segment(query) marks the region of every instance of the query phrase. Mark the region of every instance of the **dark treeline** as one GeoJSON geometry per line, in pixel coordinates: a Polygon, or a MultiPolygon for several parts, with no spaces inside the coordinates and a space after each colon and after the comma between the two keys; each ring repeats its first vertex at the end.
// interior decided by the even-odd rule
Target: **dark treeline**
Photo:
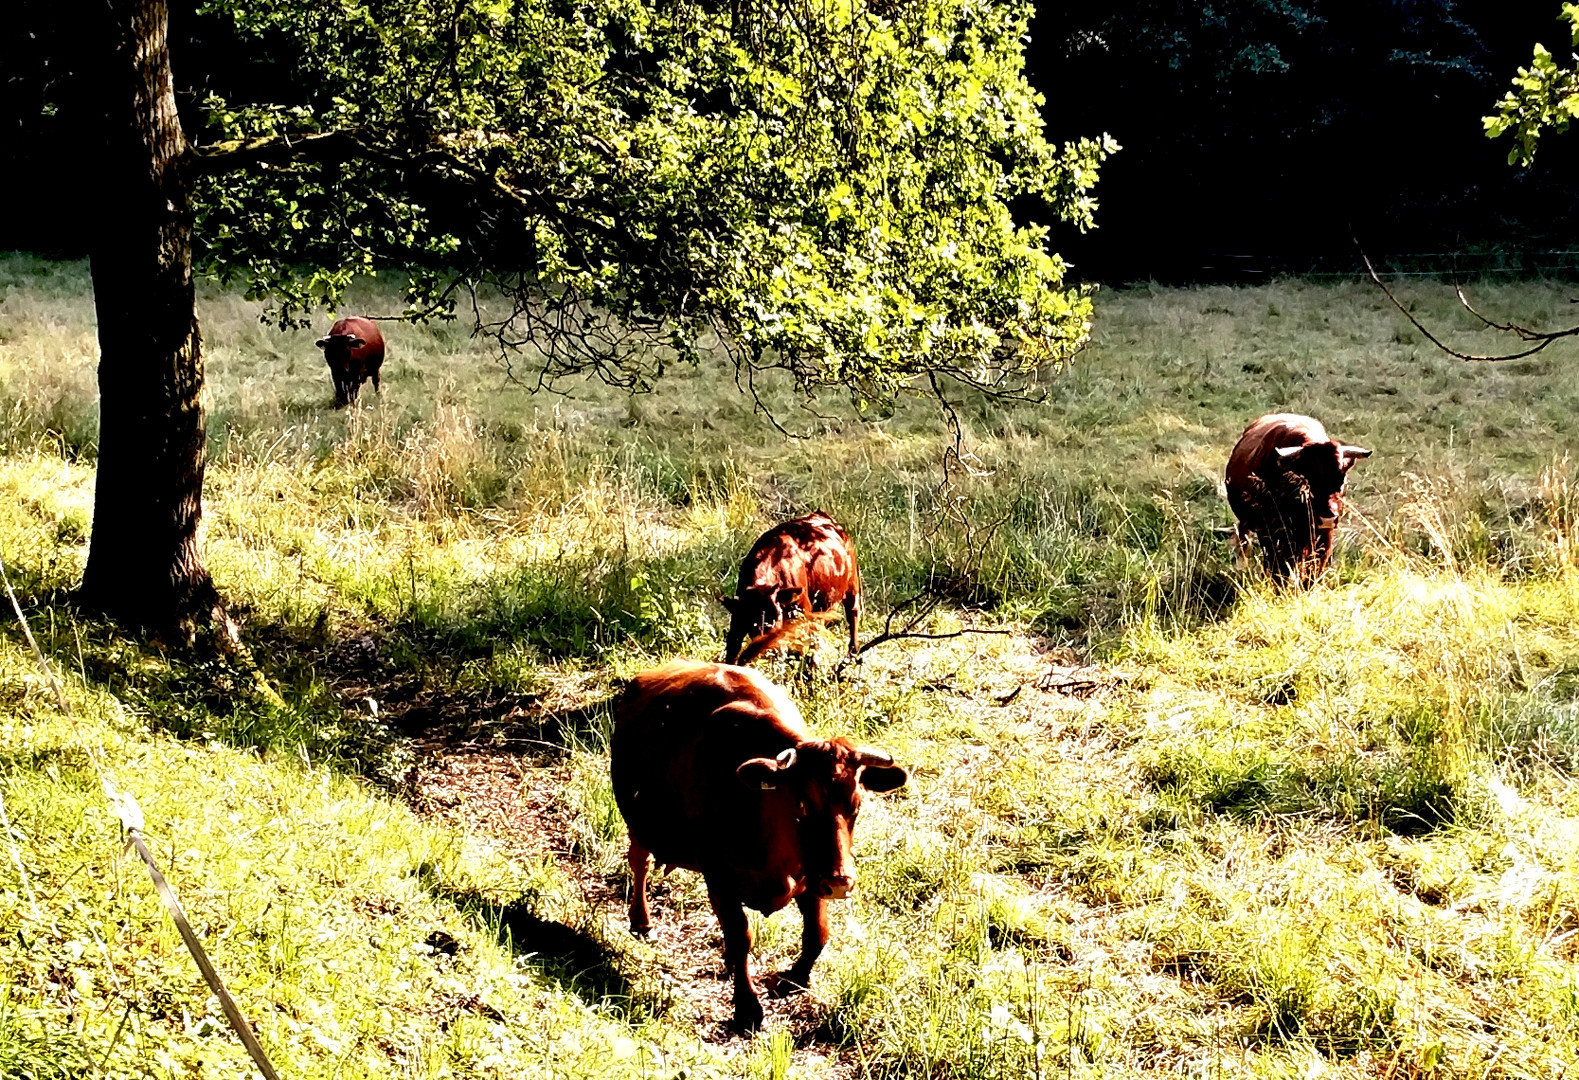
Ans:
{"type": "Polygon", "coordinates": [[[1056,234],[1053,246],[1074,263],[1076,276],[1095,280],[1244,281],[1272,272],[1348,271],[1358,266],[1354,237],[1373,255],[1405,268],[1453,271],[1455,261],[1428,253],[1465,253],[1456,266],[1471,272],[1493,265],[1528,268],[1579,267],[1579,258],[1535,254],[1574,248],[1579,220],[1578,146],[1572,137],[1547,139],[1532,170],[1518,170],[1506,163],[1511,140],[1487,140],[1481,123],[1539,40],[1562,58],[1569,43],[1557,0],[1174,0],[1145,5],[1115,0],[1040,0],[1027,59],[1032,81],[1049,99],[1043,112],[1056,139],[1108,130],[1124,147],[1105,167],[1097,189],[1099,229],[1085,236],[1056,234]]]}
{"type": "MultiPolygon", "coordinates": [[[[1099,229],[1086,235],[1057,231],[1053,246],[1075,264],[1076,277],[1113,282],[1152,278],[1162,281],[1250,280],[1269,272],[1346,271],[1357,265],[1352,236],[1385,260],[1432,252],[1470,253],[1460,267],[1579,265],[1579,258],[1533,254],[1572,249],[1579,238],[1579,139],[1547,139],[1532,170],[1507,165],[1508,142],[1486,140],[1480,123],[1538,40],[1563,56],[1567,46],[1556,0],[1185,0],[1149,4],[1102,0],[1041,0],[1027,55],[1031,80],[1048,97],[1044,113],[1055,139],[1111,132],[1125,148],[1106,165],[1097,192],[1099,229]]],[[[0,41],[0,124],[9,134],[0,150],[0,246],[76,255],[86,248],[84,207],[93,196],[92,146],[84,146],[78,117],[93,104],[93,73],[74,71],[75,29],[53,0],[13,0],[0,41]]],[[[193,0],[172,3],[172,61],[188,132],[200,131],[201,99],[213,89],[245,101],[261,86],[277,101],[287,67],[256,42],[237,42],[220,23],[195,15],[193,0]]],[[[1451,270],[1451,261],[1427,258],[1413,268],[1451,270]]]]}
{"type": "MultiPolygon", "coordinates": [[[[102,107],[100,76],[84,59],[81,21],[55,0],[11,0],[0,20],[0,130],[7,133],[0,141],[0,250],[17,249],[73,257],[86,254],[92,202],[97,196],[94,164],[99,150],[89,142],[91,110],[102,107]]],[[[289,65],[270,53],[268,42],[240,41],[225,22],[197,14],[198,0],[170,0],[170,42],[177,100],[188,136],[200,138],[204,122],[202,103],[211,91],[240,100],[289,101],[289,65]]]]}

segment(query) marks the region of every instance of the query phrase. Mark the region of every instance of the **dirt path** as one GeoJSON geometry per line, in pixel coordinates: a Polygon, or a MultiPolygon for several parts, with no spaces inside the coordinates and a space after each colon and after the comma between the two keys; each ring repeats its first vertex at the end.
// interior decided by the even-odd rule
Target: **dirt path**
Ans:
{"type": "MultiPolygon", "coordinates": [[[[349,707],[377,697],[383,717],[412,740],[416,755],[401,792],[419,816],[489,840],[510,859],[523,864],[548,858],[586,901],[599,943],[609,965],[626,971],[637,965],[643,981],[657,980],[680,1017],[693,1018],[698,1038],[728,1054],[752,1052],[752,1044],[730,1028],[731,988],[722,962],[722,936],[699,884],[681,870],[672,882],[655,876],[651,885],[655,928],[648,944],[626,947],[626,885],[623,872],[599,873],[578,854],[575,810],[567,792],[578,777],[566,742],[606,721],[607,683],[592,675],[567,676],[542,693],[501,698],[450,692],[380,678],[375,664],[362,663],[359,670],[342,667],[335,687],[349,707]]],[[[956,694],[964,707],[1029,719],[1072,707],[1108,681],[1095,667],[1048,665],[1049,655],[1033,650],[1018,658],[1007,689],[956,694]]],[[[764,996],[767,1032],[788,1031],[795,1047],[791,1063],[805,1074],[842,1080],[863,1074],[856,1050],[842,1049],[828,1022],[831,1004],[812,993],[777,1000],[764,996]]],[[[792,955],[761,961],[759,972],[789,962],[796,946],[786,945],[792,955]]],[[[775,935],[780,941],[799,942],[797,924],[775,935]]]]}
{"type": "MultiPolygon", "coordinates": [[[[384,718],[413,739],[416,757],[401,786],[403,796],[420,816],[490,840],[511,859],[521,863],[549,858],[592,907],[605,941],[625,940],[628,896],[622,875],[610,877],[593,872],[575,852],[572,811],[564,794],[574,775],[567,752],[552,739],[578,723],[601,696],[591,684],[568,685],[546,695],[505,699],[483,699],[379,683],[374,672],[364,671],[337,681],[343,701],[360,704],[368,696],[379,698],[384,718]]],[[[656,973],[682,1014],[695,1017],[697,1036],[727,1053],[748,1051],[751,1043],[730,1028],[731,988],[722,962],[722,936],[711,910],[687,889],[691,902],[676,907],[672,882],[655,875],[650,886],[655,925],[649,943],[660,970],[656,973]]],[[[795,1045],[793,1064],[809,1074],[840,1080],[860,1074],[854,1052],[841,1052],[827,1028],[827,1005],[812,994],[783,999],[764,998],[767,1031],[789,1031],[795,1045]]],[[[610,957],[611,963],[629,963],[629,958],[610,957]]]]}

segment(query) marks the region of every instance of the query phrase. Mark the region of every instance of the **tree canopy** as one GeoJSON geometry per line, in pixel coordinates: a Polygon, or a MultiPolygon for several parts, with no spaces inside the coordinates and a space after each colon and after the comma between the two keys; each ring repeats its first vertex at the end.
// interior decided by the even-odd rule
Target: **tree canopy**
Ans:
{"type": "Polygon", "coordinates": [[[620,0],[592,5],[553,0],[214,0],[207,6],[292,70],[287,95],[249,101],[212,95],[205,103],[216,138],[196,151],[197,265],[276,300],[280,319],[299,318],[317,304],[336,305],[353,276],[376,271],[408,275],[408,316],[449,315],[484,289],[507,297],[506,310],[474,309],[509,358],[533,365],[545,380],[585,371],[640,389],[716,335],[744,370],[786,368],[802,388],[848,387],[860,401],[883,400],[939,373],[988,390],[1018,392],[1042,365],[1065,358],[1087,336],[1088,296],[1063,284],[1064,262],[1047,249],[1045,225],[1015,222],[1009,201],[1035,199],[1040,218],[1091,227],[1096,167],[1115,146],[1106,136],[1050,145],[1023,70],[1023,39],[1033,6],[1024,0],[853,0],[831,4],[620,0]]]}
{"type": "MultiPolygon", "coordinates": [[[[1484,118],[1486,133],[1494,138],[1510,131],[1514,132],[1515,144],[1508,154],[1508,163],[1528,165],[1533,161],[1540,137],[1545,130],[1566,131],[1571,120],[1579,115],[1579,66],[1561,67],[1549,50],[1537,42],[1530,67],[1519,68],[1510,91],[1498,103],[1497,112],[1484,118]]],[[[1571,43],[1579,46],[1579,4],[1564,2],[1560,18],[1570,24],[1571,43]]],[[[1579,63],[1579,58],[1570,53],[1570,59],[1579,63]]]]}
{"type": "MultiPolygon", "coordinates": [[[[205,456],[201,335],[195,309],[194,268],[243,285],[283,323],[304,322],[319,305],[339,306],[357,274],[403,275],[408,319],[469,315],[506,357],[546,382],[585,372],[636,390],[721,344],[750,389],[759,369],[782,368],[807,393],[838,386],[863,406],[915,389],[948,404],[948,381],[996,394],[1030,394],[1041,371],[1076,350],[1089,333],[1090,292],[1067,285],[1038,217],[1090,228],[1097,165],[1116,147],[1106,136],[1050,145],[1022,66],[1030,0],[774,0],[748,5],[725,0],[279,0],[105,0],[74,34],[45,34],[52,54],[67,60],[74,132],[49,122],[34,127],[100,151],[81,181],[98,319],[101,424],[92,540],[81,595],[90,606],[132,623],[184,629],[207,620],[230,626],[198,548],[205,456]],[[1011,199],[1039,207],[1023,224],[1010,212],[1011,199]],[[176,48],[201,61],[184,82],[176,48]]],[[[25,0],[29,20],[46,15],[40,0],[25,0]]]]}

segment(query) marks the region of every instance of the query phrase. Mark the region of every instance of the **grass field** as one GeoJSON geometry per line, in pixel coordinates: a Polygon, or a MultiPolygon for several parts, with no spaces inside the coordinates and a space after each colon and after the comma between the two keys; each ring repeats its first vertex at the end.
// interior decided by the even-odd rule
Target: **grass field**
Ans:
{"type": "MultiPolygon", "coordinates": [[[[201,298],[211,409],[205,550],[267,686],[238,661],[169,651],[83,617],[70,604],[90,530],[96,407],[92,303],[85,266],[0,257],[0,552],[74,707],[61,717],[9,614],[0,627],[0,790],[9,822],[0,867],[0,1072],[7,1076],[239,1075],[250,1069],[103,802],[100,771],[140,798],[156,852],[282,1076],[553,1077],[1564,1076],[1579,1058],[1579,617],[1579,378],[1573,344],[1509,365],[1460,365],[1431,349],[1370,286],[1284,281],[1257,288],[1129,289],[1099,296],[1095,341],[1033,407],[963,402],[975,476],[939,492],[940,424],[919,402],[865,421],[833,401],[806,412],[780,387],[764,396],[796,441],[764,422],[719,366],[674,372],[657,394],[634,398],[592,385],[532,396],[458,325],[391,329],[384,391],[339,414],[312,334],[262,326],[255,305],[215,289],[201,298]],[[819,506],[847,524],[863,562],[871,636],[894,604],[928,586],[949,598],[927,627],[1007,631],[883,645],[846,673],[769,660],[817,730],[886,746],[914,773],[903,793],[870,800],[856,838],[861,877],[805,998],[771,1005],[763,1035],[731,1035],[716,932],[700,882],[680,872],[658,890],[651,943],[624,934],[623,830],[607,781],[608,704],[619,679],[672,656],[717,657],[737,560],[765,525],[819,506]],[[1353,472],[1342,548],[1328,580],[1307,594],[1280,593],[1232,565],[1218,485],[1228,450],[1247,419],[1275,408],[1309,413],[1376,454],[1353,472]]],[[[1475,288],[1485,310],[1539,325],[1563,324],[1571,288],[1537,282],[1475,288]]],[[[1475,351],[1495,349],[1439,283],[1406,286],[1417,313],[1475,351]]],[[[786,965],[800,936],[794,913],[757,920],[761,971],[786,965]]],[[[393,292],[368,282],[348,310],[390,310],[393,292]]]]}

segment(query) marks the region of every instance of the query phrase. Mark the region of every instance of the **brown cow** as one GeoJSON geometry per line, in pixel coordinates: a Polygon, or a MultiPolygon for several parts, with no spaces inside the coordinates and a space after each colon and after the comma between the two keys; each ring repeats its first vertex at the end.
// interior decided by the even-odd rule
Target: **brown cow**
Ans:
{"type": "Polygon", "coordinates": [[[385,354],[384,340],[376,323],[363,317],[347,317],[335,321],[328,335],[314,342],[322,350],[331,372],[335,388],[335,407],[340,408],[355,402],[363,382],[370,377],[376,390],[380,390],[380,370],[385,354]]]}
{"type": "Polygon", "coordinates": [[[756,541],[742,563],[737,584],[737,596],[718,598],[731,613],[724,662],[739,663],[750,642],[760,641],[792,618],[827,611],[842,602],[847,618],[850,653],[856,653],[857,623],[861,608],[861,583],[852,542],[845,530],[826,513],[820,510],[771,528],[756,541]]]}
{"type": "Polygon", "coordinates": [[[1268,574],[1280,580],[1294,574],[1306,585],[1324,570],[1331,556],[1332,540],[1342,508],[1345,476],[1356,460],[1370,456],[1371,450],[1331,440],[1321,423],[1309,417],[1295,414],[1266,414],[1248,425],[1231,454],[1226,471],[1227,496],[1237,519],[1234,542],[1243,556],[1249,535],[1257,537],[1268,574]]]}
{"type": "Polygon", "coordinates": [[[795,900],[803,918],[802,953],[770,989],[776,997],[807,988],[812,968],[829,937],[828,900],[847,897],[856,880],[850,842],[864,789],[881,792],[901,788],[909,776],[889,755],[842,739],[822,740],[809,737],[798,710],[783,690],[752,669],[682,659],[634,677],[618,705],[611,749],[612,788],[630,834],[629,859],[633,880],[629,912],[631,933],[645,937],[652,923],[646,893],[649,860],[702,873],[723,934],[726,964],[734,979],[734,1023],[749,1030],[760,1026],[763,1014],[750,963],[752,934],[744,906],[769,914],[795,900]]]}

